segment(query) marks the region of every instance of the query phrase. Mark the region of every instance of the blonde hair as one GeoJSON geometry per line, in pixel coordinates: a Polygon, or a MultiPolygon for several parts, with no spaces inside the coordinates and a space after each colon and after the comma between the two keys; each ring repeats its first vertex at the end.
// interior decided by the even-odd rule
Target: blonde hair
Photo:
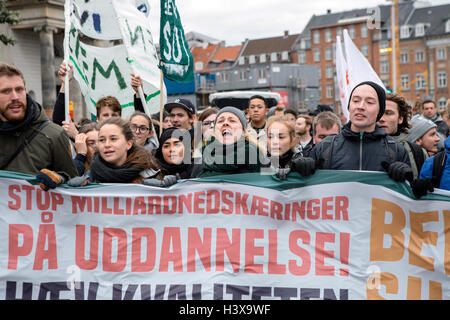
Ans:
{"type": "Polygon", "coordinates": [[[283,116],[271,116],[267,121],[267,132],[269,132],[270,127],[273,123],[278,122],[283,124],[287,127],[291,140],[295,140],[295,128],[292,124],[288,119],[286,115],[281,115],[283,116]]]}

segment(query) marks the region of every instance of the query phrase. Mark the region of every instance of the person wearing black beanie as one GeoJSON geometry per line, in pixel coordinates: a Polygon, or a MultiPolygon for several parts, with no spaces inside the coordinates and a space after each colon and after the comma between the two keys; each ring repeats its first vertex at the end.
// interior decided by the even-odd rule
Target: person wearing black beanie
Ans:
{"type": "Polygon", "coordinates": [[[365,81],[356,85],[351,93],[348,105],[350,121],[344,125],[340,133],[326,138],[316,145],[312,150],[309,158],[298,159],[294,165],[295,169],[303,176],[313,174],[316,169],[324,169],[370,171],[387,171],[391,178],[400,182],[413,178],[408,155],[402,144],[398,143],[377,125],[377,121],[383,116],[386,104],[386,95],[384,89],[376,83],[369,81],[365,81]]]}
{"type": "Polygon", "coordinates": [[[379,108],[377,117],[376,121],[378,121],[383,115],[385,111],[386,99],[386,94],[385,89],[384,89],[379,85],[371,81],[364,81],[355,86],[352,91],[350,95],[350,97],[347,108],[349,109],[353,94],[357,88],[358,88],[364,85],[367,85],[371,87],[375,90],[376,95],[378,98],[378,104],[379,108]]]}

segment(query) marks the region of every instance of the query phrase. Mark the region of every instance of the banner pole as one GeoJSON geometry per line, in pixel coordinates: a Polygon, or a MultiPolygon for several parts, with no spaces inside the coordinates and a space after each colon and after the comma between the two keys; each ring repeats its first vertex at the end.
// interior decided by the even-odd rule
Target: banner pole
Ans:
{"type": "Polygon", "coordinates": [[[65,121],[71,121],[69,109],[69,94],[70,96],[69,87],[69,73],[70,69],[68,63],[70,57],[69,48],[69,33],[71,25],[70,22],[70,13],[69,15],[70,10],[71,0],[66,0],[64,7],[65,24],[64,49],[64,59],[66,71],[65,79],[64,83],[65,97],[65,121]]]}
{"type": "Polygon", "coordinates": [[[160,70],[160,133],[159,131],[160,136],[162,135],[163,127],[163,96],[164,86],[164,82],[163,78],[164,78],[162,70],[160,70]]]}

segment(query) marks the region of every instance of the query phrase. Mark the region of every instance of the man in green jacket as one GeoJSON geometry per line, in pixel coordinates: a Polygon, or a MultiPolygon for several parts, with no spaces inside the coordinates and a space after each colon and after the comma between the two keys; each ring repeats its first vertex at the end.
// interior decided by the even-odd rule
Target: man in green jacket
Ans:
{"type": "Polygon", "coordinates": [[[68,136],[62,128],[49,120],[41,106],[26,94],[25,82],[22,72],[14,66],[4,63],[0,63],[0,144],[1,148],[0,157],[0,169],[34,175],[42,174],[41,170],[46,169],[56,172],[64,180],[77,175],[76,168],[71,157],[68,136]]]}

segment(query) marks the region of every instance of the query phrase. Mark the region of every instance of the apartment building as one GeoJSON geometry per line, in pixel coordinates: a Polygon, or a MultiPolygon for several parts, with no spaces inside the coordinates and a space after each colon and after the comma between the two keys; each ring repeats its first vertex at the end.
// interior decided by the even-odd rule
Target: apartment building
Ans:
{"type": "Polygon", "coordinates": [[[450,4],[436,6],[432,6],[427,1],[400,1],[397,12],[399,48],[396,63],[396,80],[393,76],[393,47],[391,21],[391,5],[381,5],[375,8],[365,8],[333,13],[329,10],[323,15],[313,15],[301,34],[298,55],[300,64],[313,64],[319,66],[320,91],[321,103],[337,106],[339,110],[339,95],[335,72],[335,59],[336,35],[342,35],[343,30],[347,29],[353,41],[367,59],[389,90],[396,88],[398,93],[402,94],[411,104],[427,95],[433,97],[442,109],[445,105],[446,101],[449,97],[448,78],[450,74],[448,56],[450,48],[450,4]]]}

